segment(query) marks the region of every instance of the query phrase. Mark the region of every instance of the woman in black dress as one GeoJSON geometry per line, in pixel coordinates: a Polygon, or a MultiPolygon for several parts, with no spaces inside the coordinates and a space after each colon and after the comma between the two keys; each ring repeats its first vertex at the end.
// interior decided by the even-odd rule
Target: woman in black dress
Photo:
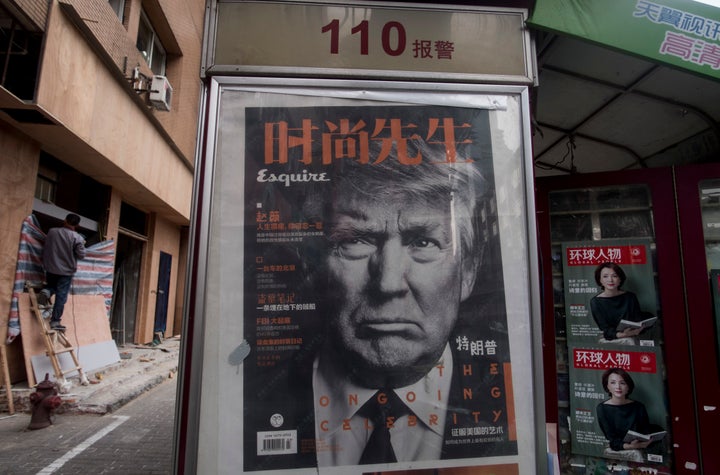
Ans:
{"type": "Polygon", "coordinates": [[[636,294],[621,289],[626,279],[626,275],[620,266],[612,262],[606,262],[598,266],[595,271],[595,281],[602,288],[602,292],[591,299],[590,304],[592,315],[605,340],[619,343],[634,344],[637,336],[641,333],[642,329],[638,328],[628,328],[621,331],[617,330],[618,324],[623,320],[639,321],[643,318],[636,294]]]}
{"type": "Polygon", "coordinates": [[[597,406],[597,419],[603,433],[608,440],[610,448],[615,451],[645,449],[651,442],[638,439],[626,441],[626,435],[629,430],[645,434],[649,432],[651,428],[647,411],[643,403],[628,398],[635,386],[632,378],[625,370],[618,368],[610,368],[603,373],[602,380],[603,386],[610,396],[610,398],[597,406]]]}

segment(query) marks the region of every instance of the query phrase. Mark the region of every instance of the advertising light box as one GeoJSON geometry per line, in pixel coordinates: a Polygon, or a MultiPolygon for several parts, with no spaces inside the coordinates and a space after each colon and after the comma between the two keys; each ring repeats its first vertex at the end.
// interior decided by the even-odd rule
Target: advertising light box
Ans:
{"type": "Polygon", "coordinates": [[[206,148],[198,171],[189,292],[191,324],[184,335],[181,453],[187,471],[201,473],[361,474],[387,472],[461,474],[524,474],[546,465],[541,380],[536,265],[529,143],[527,88],[518,86],[438,86],[426,83],[374,83],[354,81],[227,78],[211,81],[206,148]]]}

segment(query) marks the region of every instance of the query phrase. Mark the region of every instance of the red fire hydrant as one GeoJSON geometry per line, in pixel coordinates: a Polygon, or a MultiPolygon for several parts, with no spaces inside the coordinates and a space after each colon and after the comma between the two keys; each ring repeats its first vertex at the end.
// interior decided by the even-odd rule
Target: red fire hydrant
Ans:
{"type": "Polygon", "coordinates": [[[47,372],[44,380],[36,386],[36,392],[29,395],[32,408],[31,420],[28,429],[33,430],[47,427],[52,424],[52,418],[54,410],[58,408],[62,403],[62,399],[57,395],[58,393],[54,383],[49,380],[49,375],[47,372]]]}

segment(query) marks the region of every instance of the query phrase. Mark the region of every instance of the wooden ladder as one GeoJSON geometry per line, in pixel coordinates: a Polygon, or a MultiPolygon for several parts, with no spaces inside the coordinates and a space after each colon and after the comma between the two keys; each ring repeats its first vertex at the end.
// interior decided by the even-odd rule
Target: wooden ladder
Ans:
{"type": "Polygon", "coordinates": [[[59,386],[62,392],[70,387],[70,383],[66,379],[64,375],[77,371],[82,385],[87,385],[89,382],[80,364],[75,352],[75,349],[65,336],[64,331],[54,330],[50,328],[48,319],[43,318],[43,312],[38,303],[35,288],[27,282],[25,286],[29,295],[31,311],[33,312],[40,326],[44,342],[46,349],[46,353],[50,360],[54,370],[56,382],[59,386]],[[64,353],[69,353],[73,361],[74,367],[63,370],[57,356],[64,353]]]}
{"type": "Polygon", "coordinates": [[[12,389],[10,379],[9,367],[7,359],[7,352],[6,343],[0,341],[0,364],[2,365],[2,369],[3,383],[5,388],[8,406],[8,411],[10,415],[14,414],[14,402],[12,393],[12,389]]]}

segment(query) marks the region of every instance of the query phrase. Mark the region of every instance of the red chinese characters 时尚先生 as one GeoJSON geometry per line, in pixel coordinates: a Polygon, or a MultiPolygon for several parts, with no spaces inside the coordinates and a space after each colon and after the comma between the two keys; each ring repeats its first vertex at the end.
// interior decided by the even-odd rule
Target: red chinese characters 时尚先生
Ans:
{"type": "MultiPolygon", "coordinates": [[[[264,160],[265,165],[288,163],[292,159],[306,165],[312,165],[314,156],[313,149],[314,144],[321,144],[320,154],[323,165],[332,165],[336,160],[351,159],[363,164],[372,164],[379,163],[387,159],[395,159],[403,165],[415,165],[429,158],[423,156],[419,151],[410,153],[409,141],[421,139],[431,146],[438,148],[445,157],[444,161],[437,163],[455,163],[459,161],[472,161],[471,157],[459,159],[458,147],[473,144],[470,138],[457,139],[457,130],[470,128],[469,124],[456,125],[452,117],[436,118],[428,118],[425,136],[418,135],[418,125],[411,123],[404,123],[400,118],[376,118],[374,127],[370,130],[362,119],[352,123],[349,119],[341,119],[335,122],[325,121],[324,128],[313,124],[310,119],[301,119],[299,127],[292,127],[288,121],[271,122],[265,123],[264,160]],[[381,144],[380,153],[371,159],[370,142],[377,142],[381,144]]],[[[281,176],[269,174],[264,169],[258,175],[258,182],[273,181],[284,182],[288,187],[291,182],[325,181],[322,177],[305,174],[285,174],[281,176]]]]}

